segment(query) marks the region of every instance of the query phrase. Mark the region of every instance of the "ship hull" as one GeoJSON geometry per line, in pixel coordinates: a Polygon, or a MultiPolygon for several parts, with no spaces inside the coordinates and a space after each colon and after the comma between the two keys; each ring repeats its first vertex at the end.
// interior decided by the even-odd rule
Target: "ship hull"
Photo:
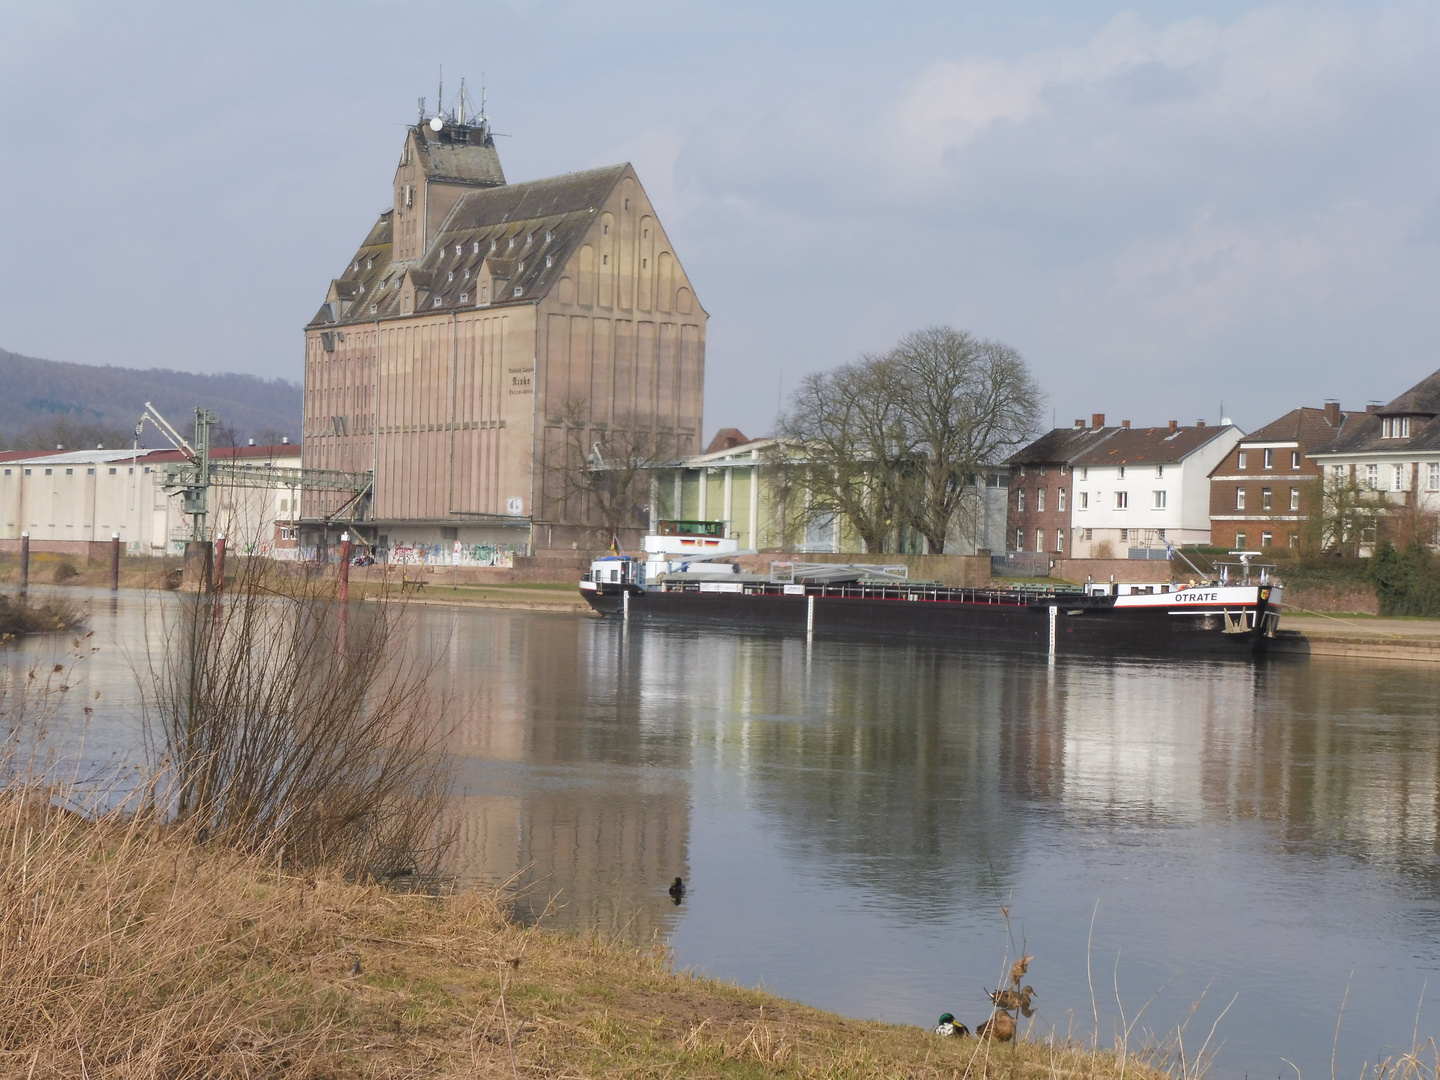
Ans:
{"type": "Polygon", "coordinates": [[[765,628],[802,633],[876,635],[944,640],[968,646],[1045,653],[1117,653],[1143,655],[1248,656],[1265,652],[1272,639],[1279,613],[1257,594],[1257,603],[1209,609],[1156,603],[1132,607],[1118,605],[1113,598],[1046,597],[1035,599],[1003,593],[943,591],[927,595],[924,590],[895,590],[891,596],[846,595],[817,590],[801,596],[769,593],[630,590],[627,614],[623,588],[586,584],[581,593],[601,616],[628,618],[629,622],[765,628]]]}

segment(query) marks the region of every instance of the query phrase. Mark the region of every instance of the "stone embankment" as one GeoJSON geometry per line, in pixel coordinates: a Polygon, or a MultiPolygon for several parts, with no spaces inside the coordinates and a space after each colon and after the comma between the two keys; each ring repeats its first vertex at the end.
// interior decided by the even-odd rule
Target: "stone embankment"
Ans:
{"type": "Polygon", "coordinates": [[[1440,620],[1412,618],[1376,618],[1359,615],[1286,614],[1281,621],[1283,636],[1277,640],[1275,653],[1371,660],[1392,660],[1412,662],[1440,663],[1440,620]]]}

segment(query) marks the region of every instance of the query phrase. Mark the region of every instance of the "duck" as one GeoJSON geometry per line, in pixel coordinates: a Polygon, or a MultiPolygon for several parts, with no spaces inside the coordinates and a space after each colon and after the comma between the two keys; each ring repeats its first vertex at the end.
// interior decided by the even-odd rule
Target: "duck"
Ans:
{"type": "Polygon", "coordinates": [[[979,1026],[976,1032],[976,1038],[989,1038],[1002,1042],[1008,1042],[1014,1039],[1016,1032],[1016,1024],[1014,1018],[1004,1011],[997,1011],[991,1018],[979,1026]]]}
{"type": "Polygon", "coordinates": [[[946,1012],[941,1015],[937,1024],[933,1030],[936,1035],[944,1037],[966,1037],[970,1035],[969,1029],[962,1023],[955,1020],[953,1014],[946,1012]]]}
{"type": "Polygon", "coordinates": [[[674,903],[678,906],[685,895],[686,891],[686,887],[681,877],[677,876],[669,887],[668,892],[674,903]]]}
{"type": "Polygon", "coordinates": [[[1027,985],[1018,991],[1012,989],[987,992],[990,999],[998,1008],[1009,1011],[1020,1010],[1028,1017],[1033,1013],[1031,998],[1037,994],[1032,987],[1027,985]]]}

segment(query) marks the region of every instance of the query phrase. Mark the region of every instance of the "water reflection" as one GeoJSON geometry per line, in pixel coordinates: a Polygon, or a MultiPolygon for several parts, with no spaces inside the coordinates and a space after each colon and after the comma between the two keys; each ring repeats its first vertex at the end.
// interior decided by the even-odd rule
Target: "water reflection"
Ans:
{"type": "MultiPolygon", "coordinates": [[[[1282,1053],[1308,1073],[1326,1067],[1340,1001],[1354,971],[1338,1058],[1341,1073],[1409,1042],[1421,983],[1440,968],[1437,822],[1440,818],[1440,673],[1424,667],[1337,663],[1160,663],[983,655],[926,644],[639,627],[561,616],[425,607],[411,610],[410,639],[441,662],[439,681],[461,706],[458,874],[477,881],[515,880],[526,889],[519,911],[535,918],[554,901],[553,925],[672,940],[679,963],[853,1014],[930,1024],[944,1008],[975,1021],[1008,944],[999,905],[1008,903],[1032,953],[1042,1019],[1066,1030],[1070,1013],[1092,1025],[1087,963],[1133,1007],[1164,986],[1149,1015],[1162,1033],[1213,983],[1196,1023],[1207,1025],[1235,992],[1241,1001],[1224,1022],[1217,1076],[1280,1074],[1282,1053]],[[673,906],[666,888],[679,875],[691,886],[682,907],[673,906]]],[[[135,595],[101,596],[94,617],[102,647],[75,682],[102,694],[85,753],[123,757],[136,743],[134,659],[144,654],[146,608],[135,595]]],[[[1107,1038],[1117,1012],[1108,989],[1095,1006],[1107,1038]]],[[[12,666],[56,646],[30,641],[10,655],[12,666]]],[[[1437,1029],[1435,1009],[1421,1010],[1421,1039],[1437,1029]]]]}

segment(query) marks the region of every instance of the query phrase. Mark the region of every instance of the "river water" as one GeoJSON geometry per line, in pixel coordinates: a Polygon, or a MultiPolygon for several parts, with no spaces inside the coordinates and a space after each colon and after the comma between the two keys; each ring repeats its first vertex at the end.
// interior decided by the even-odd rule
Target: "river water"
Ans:
{"type": "MultiPolygon", "coordinates": [[[[443,681],[466,711],[458,736],[461,836],[454,869],[471,880],[516,880],[522,917],[673,947],[677,965],[857,1017],[930,1025],[943,1010],[974,1026],[1017,948],[1034,956],[1026,981],[1037,989],[1035,1031],[1113,1040],[1119,1024],[1133,1023],[1130,1046],[1182,1036],[1188,1061],[1208,1039],[1215,1077],[1254,1077],[1325,1074],[1348,1075],[1440,1032],[1440,985],[1424,994],[1440,963],[1440,672],[1418,665],[1288,659],[1265,664],[1033,658],[960,651],[942,645],[625,625],[576,616],[428,606],[412,608],[408,632],[423,652],[443,657],[443,681]],[[690,887],[678,908],[665,891],[678,874],[690,887]]],[[[98,763],[134,757],[139,723],[134,675],[156,600],[89,593],[95,651],[72,677],[72,697],[94,705],[85,755],[98,763]]],[[[45,658],[62,643],[29,641],[11,662],[45,658]]]]}

